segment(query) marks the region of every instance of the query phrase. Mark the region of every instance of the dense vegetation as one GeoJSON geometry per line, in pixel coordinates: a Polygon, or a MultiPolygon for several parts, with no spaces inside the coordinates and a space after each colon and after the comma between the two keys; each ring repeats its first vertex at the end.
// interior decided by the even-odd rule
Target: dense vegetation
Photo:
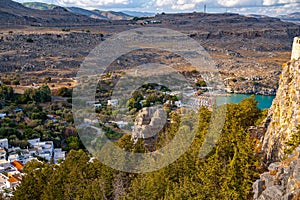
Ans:
{"type": "MultiPolygon", "coordinates": [[[[71,112],[71,104],[67,103],[51,102],[51,92],[48,86],[46,85],[36,89],[29,88],[21,95],[15,94],[13,88],[3,85],[0,88],[0,113],[4,113],[7,115],[4,119],[0,119],[0,138],[7,138],[10,145],[17,147],[25,148],[29,146],[28,139],[39,138],[43,141],[47,141],[49,140],[54,142],[55,147],[61,147],[66,150],[83,148],[78,136],[75,128],[73,128],[73,116],[71,112]],[[51,119],[47,116],[55,116],[55,118],[51,119]]],[[[57,91],[58,94],[64,96],[70,96],[70,89],[63,88],[57,91]]]]}
{"type": "MultiPolygon", "coordinates": [[[[132,174],[116,171],[102,164],[95,159],[91,160],[87,153],[81,150],[77,151],[70,151],[65,162],[59,166],[55,165],[50,165],[38,162],[33,162],[26,165],[24,170],[27,174],[23,179],[20,186],[12,199],[20,200],[25,199],[46,199],[48,200],[71,199],[163,199],[248,199],[251,195],[251,188],[252,182],[258,177],[259,161],[255,151],[256,144],[255,139],[252,139],[247,131],[248,127],[254,125],[261,117],[263,113],[257,107],[257,103],[253,98],[249,98],[236,105],[232,104],[227,105],[227,109],[226,122],[220,138],[212,152],[201,160],[198,155],[209,125],[211,113],[207,108],[200,108],[199,113],[199,126],[196,137],[189,150],[175,162],[167,167],[155,172],[142,174],[132,174]]],[[[116,143],[122,148],[136,152],[144,152],[143,144],[141,140],[136,144],[132,143],[129,135],[125,135],[116,143]]],[[[174,133],[176,125],[180,120],[179,115],[172,115],[174,123],[166,128],[164,136],[156,145],[159,146],[166,144],[174,133]]]]}

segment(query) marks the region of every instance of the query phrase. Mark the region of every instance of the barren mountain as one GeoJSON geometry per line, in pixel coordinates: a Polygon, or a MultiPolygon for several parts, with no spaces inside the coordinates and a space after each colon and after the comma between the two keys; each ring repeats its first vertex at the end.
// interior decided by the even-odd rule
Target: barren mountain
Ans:
{"type": "MultiPolygon", "coordinates": [[[[300,26],[294,23],[284,22],[279,19],[267,17],[244,16],[228,13],[222,14],[196,13],[159,14],[152,18],[142,19],[137,21],[131,20],[98,20],[82,15],[77,15],[60,8],[43,11],[26,8],[21,4],[6,0],[0,0],[0,19],[3,33],[0,37],[0,71],[7,73],[28,73],[28,76],[40,73],[44,75],[62,76],[73,77],[80,64],[92,49],[113,34],[135,28],[150,27],[170,28],[185,33],[203,46],[213,58],[225,81],[227,92],[265,94],[275,94],[277,87],[282,64],[290,59],[290,55],[293,37],[300,35],[300,26]],[[23,26],[18,25],[23,21],[30,22],[26,25],[39,25],[39,27],[23,26]]],[[[124,62],[135,64],[136,55],[128,59],[124,59],[124,62]]],[[[147,56],[143,57],[147,60],[152,60],[147,56]]]]}
{"type": "Polygon", "coordinates": [[[283,21],[291,22],[295,23],[300,24],[300,12],[296,12],[294,13],[293,13],[285,15],[278,16],[278,18],[279,18],[283,21]]]}
{"type": "Polygon", "coordinates": [[[59,7],[57,5],[44,3],[40,2],[26,2],[22,4],[27,7],[32,9],[43,10],[51,10],[55,8],[55,7],[59,7]]]}
{"type": "Polygon", "coordinates": [[[49,26],[75,24],[94,24],[100,21],[98,20],[89,18],[89,17],[82,15],[72,13],[61,7],[56,7],[51,10],[41,10],[31,9],[26,7],[19,3],[9,0],[0,0],[0,24],[3,26],[24,25],[37,26],[47,25],[49,26]]]}
{"type": "MultiPolygon", "coordinates": [[[[121,12],[109,11],[93,10],[89,10],[77,7],[65,7],[68,11],[73,13],[87,16],[91,18],[97,19],[114,20],[128,20],[134,18],[131,16],[121,12]]],[[[53,4],[49,4],[38,2],[26,2],[22,4],[27,7],[32,9],[45,10],[53,10],[54,8],[61,7],[53,4]]]]}

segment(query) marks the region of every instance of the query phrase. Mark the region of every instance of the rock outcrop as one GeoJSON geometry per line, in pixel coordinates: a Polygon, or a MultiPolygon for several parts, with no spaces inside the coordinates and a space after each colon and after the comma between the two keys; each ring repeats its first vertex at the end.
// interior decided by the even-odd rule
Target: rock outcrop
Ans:
{"type": "Polygon", "coordinates": [[[268,163],[280,161],[284,155],[284,150],[287,148],[285,144],[291,137],[293,133],[295,133],[298,125],[300,121],[300,61],[295,61],[283,65],[282,73],[277,94],[269,111],[269,114],[267,120],[268,124],[268,128],[266,133],[262,139],[263,144],[262,149],[263,153],[265,157],[265,161],[268,163]]]}
{"type": "Polygon", "coordinates": [[[268,168],[268,172],[266,172],[260,175],[260,179],[253,184],[254,200],[296,200],[300,199],[300,160],[299,155],[300,149],[299,147],[295,150],[293,155],[281,162],[277,162],[270,164],[268,168]]]}
{"type": "Polygon", "coordinates": [[[265,122],[265,126],[267,130],[265,134],[259,134],[256,136],[262,140],[262,150],[263,160],[268,167],[268,171],[260,175],[260,179],[254,182],[253,186],[254,200],[295,200],[300,199],[300,147],[295,149],[292,155],[285,154],[285,150],[287,147],[286,142],[290,140],[293,134],[297,133],[297,128],[300,121],[300,61],[293,61],[283,65],[282,73],[277,94],[269,111],[268,116],[265,122]]]}
{"type": "Polygon", "coordinates": [[[135,143],[140,139],[144,139],[144,143],[146,148],[150,150],[154,150],[154,146],[153,146],[157,138],[157,134],[161,131],[165,124],[167,120],[167,116],[165,111],[161,108],[155,107],[146,107],[141,110],[138,115],[134,123],[134,129],[132,135],[132,139],[135,143]]]}

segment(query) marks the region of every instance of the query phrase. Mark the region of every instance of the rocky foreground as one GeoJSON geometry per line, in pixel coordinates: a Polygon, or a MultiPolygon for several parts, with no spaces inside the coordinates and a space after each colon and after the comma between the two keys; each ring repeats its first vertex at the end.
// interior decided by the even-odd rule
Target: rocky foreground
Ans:
{"type": "Polygon", "coordinates": [[[281,162],[276,162],[269,165],[268,171],[260,175],[260,179],[256,181],[253,185],[254,196],[254,200],[296,200],[300,199],[300,159],[299,155],[300,151],[300,148],[297,148],[294,153],[291,157],[281,162]]]}

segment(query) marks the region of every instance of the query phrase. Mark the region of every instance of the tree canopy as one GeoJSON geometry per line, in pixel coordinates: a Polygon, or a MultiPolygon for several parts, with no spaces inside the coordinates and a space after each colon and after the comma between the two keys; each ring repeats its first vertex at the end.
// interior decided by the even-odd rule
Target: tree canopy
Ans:
{"type": "MultiPolygon", "coordinates": [[[[252,182],[256,179],[258,175],[259,159],[255,151],[255,142],[250,136],[247,130],[249,126],[253,126],[262,115],[262,111],[257,108],[257,103],[253,98],[249,98],[238,104],[227,104],[226,119],[220,138],[211,152],[204,158],[199,158],[199,151],[202,144],[207,133],[211,116],[211,111],[204,107],[200,108],[198,117],[199,124],[196,136],[189,150],[177,160],[175,162],[164,168],[154,172],[142,174],[132,174],[117,171],[109,167],[104,165],[95,159],[91,160],[88,154],[81,150],[77,151],[71,150],[65,162],[58,166],[34,162],[26,164],[25,169],[27,174],[23,179],[21,184],[14,194],[15,196],[11,199],[45,199],[49,200],[70,199],[130,199],[128,200],[145,199],[151,200],[162,199],[174,200],[183,199],[248,199],[251,195],[252,182]]],[[[173,121],[163,132],[159,140],[156,144],[157,148],[161,148],[169,142],[176,133],[180,119],[180,115],[173,113],[171,116],[173,121]]],[[[128,151],[137,152],[145,152],[142,139],[136,145],[132,142],[129,135],[125,135],[115,144],[128,151]]],[[[74,145],[73,149],[77,149],[77,142],[71,138],[68,143],[74,145]]]]}

